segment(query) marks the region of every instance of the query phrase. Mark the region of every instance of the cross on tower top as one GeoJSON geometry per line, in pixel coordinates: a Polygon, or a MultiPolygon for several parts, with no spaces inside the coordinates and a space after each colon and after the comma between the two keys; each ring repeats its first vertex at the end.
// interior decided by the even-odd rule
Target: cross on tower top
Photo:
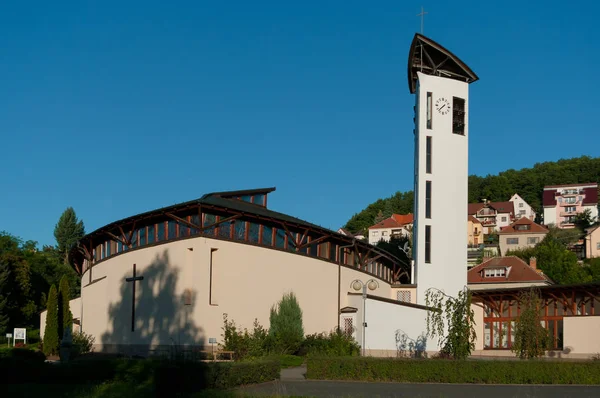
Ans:
{"type": "Polygon", "coordinates": [[[423,7],[421,7],[421,13],[420,13],[416,15],[421,17],[421,32],[419,33],[423,34],[424,30],[424,18],[425,14],[428,14],[428,12],[425,12],[423,7]]]}

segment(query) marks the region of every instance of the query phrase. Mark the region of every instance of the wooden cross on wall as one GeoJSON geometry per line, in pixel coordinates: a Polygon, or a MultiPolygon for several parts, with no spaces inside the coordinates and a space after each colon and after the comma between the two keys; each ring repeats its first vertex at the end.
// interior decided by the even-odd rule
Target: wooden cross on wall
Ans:
{"type": "Polygon", "coordinates": [[[132,333],[135,329],[135,311],[136,285],[136,281],[140,281],[144,279],[144,277],[142,276],[136,276],[136,264],[133,264],[133,277],[130,277],[126,278],[126,282],[133,282],[132,299],[132,305],[131,326],[132,333]]]}

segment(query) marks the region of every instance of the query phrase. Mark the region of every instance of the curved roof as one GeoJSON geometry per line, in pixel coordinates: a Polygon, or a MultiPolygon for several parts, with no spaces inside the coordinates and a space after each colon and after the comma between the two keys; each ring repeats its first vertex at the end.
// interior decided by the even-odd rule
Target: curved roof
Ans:
{"type": "Polygon", "coordinates": [[[425,74],[444,77],[470,83],[477,81],[479,78],[463,61],[451,52],[436,42],[418,33],[416,33],[411,44],[408,59],[408,82],[410,93],[416,92],[417,72],[421,72],[425,74]]]}
{"type": "MultiPolygon", "coordinates": [[[[394,279],[398,278],[403,274],[402,269],[406,266],[405,262],[386,251],[359,240],[354,237],[344,235],[294,217],[267,209],[266,204],[266,196],[275,190],[275,187],[237,191],[219,192],[207,194],[198,199],[153,210],[116,221],[97,229],[83,237],[71,250],[70,255],[71,261],[78,273],[82,274],[84,270],[83,264],[85,259],[93,264],[97,261],[93,255],[93,249],[99,244],[108,240],[131,243],[131,237],[134,229],[165,220],[175,220],[199,231],[195,235],[201,236],[210,226],[195,224],[191,221],[182,218],[184,214],[202,214],[206,211],[218,214],[225,214],[230,218],[224,219],[252,219],[260,222],[278,225],[289,235],[289,231],[299,231],[298,240],[293,243],[305,247],[310,243],[305,239],[310,235],[315,242],[333,241],[345,247],[353,247],[359,254],[359,262],[363,267],[370,261],[386,260],[392,267],[394,279]],[[264,204],[251,203],[240,198],[254,195],[265,195],[264,204]]],[[[168,239],[153,244],[165,243],[173,239],[168,239]]]]}

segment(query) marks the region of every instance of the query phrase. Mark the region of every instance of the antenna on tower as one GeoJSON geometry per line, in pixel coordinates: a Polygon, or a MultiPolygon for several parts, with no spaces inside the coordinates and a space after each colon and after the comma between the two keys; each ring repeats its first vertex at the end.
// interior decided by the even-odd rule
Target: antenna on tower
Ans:
{"type": "Polygon", "coordinates": [[[420,33],[423,34],[424,32],[424,16],[429,13],[427,12],[425,12],[423,7],[421,7],[421,12],[418,14],[416,15],[421,17],[421,29],[420,33]]]}

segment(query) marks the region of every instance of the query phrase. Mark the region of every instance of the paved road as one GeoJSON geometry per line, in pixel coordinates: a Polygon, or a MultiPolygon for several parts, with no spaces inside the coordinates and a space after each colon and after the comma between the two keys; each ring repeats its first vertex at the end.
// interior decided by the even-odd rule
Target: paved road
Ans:
{"type": "Polygon", "coordinates": [[[451,384],[419,384],[350,382],[283,380],[243,388],[242,391],[258,395],[298,396],[321,397],[392,397],[423,398],[427,397],[446,398],[482,397],[489,398],[530,398],[539,397],[558,398],[575,397],[579,398],[594,397],[600,397],[600,386],[550,386],[528,385],[473,385],[451,384]]]}

